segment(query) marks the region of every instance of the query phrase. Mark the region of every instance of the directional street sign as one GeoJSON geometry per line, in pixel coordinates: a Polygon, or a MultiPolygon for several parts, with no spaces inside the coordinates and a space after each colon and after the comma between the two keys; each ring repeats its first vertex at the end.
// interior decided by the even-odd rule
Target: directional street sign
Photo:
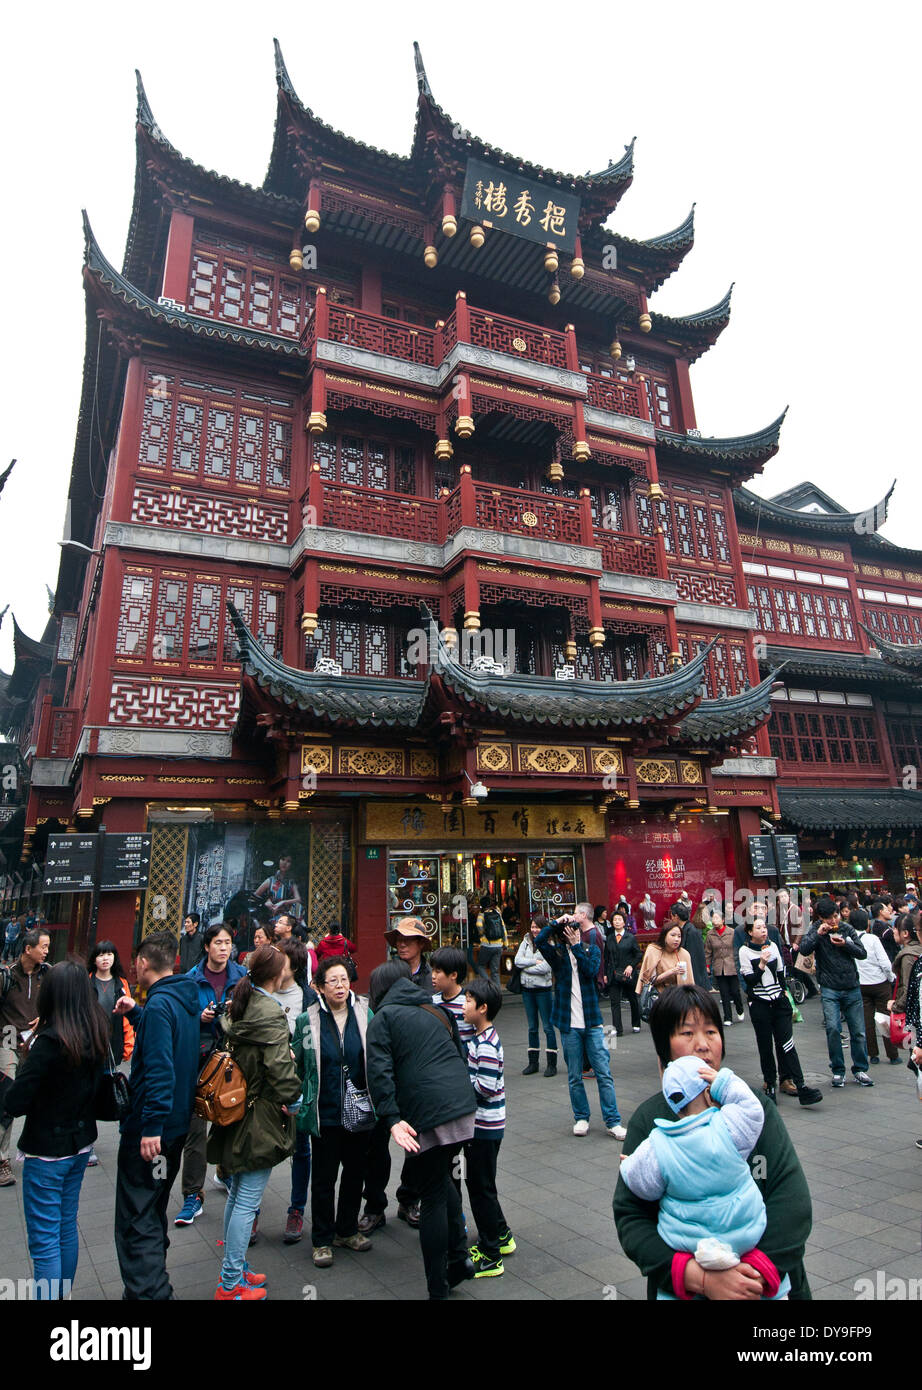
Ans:
{"type": "Polygon", "coordinates": [[[93,890],[97,849],[97,835],[66,834],[57,836],[49,836],[45,864],[45,890],[54,892],[89,891],[93,890]]]}
{"type": "Polygon", "coordinates": [[[773,835],[751,835],[748,837],[753,876],[757,877],[768,876],[774,876],[776,872],[776,866],[773,848],[773,835]]]}
{"type": "Polygon", "coordinates": [[[105,834],[103,843],[102,866],[99,886],[101,891],[126,891],[139,890],[147,887],[149,876],[151,835],[139,833],[105,834]]]}

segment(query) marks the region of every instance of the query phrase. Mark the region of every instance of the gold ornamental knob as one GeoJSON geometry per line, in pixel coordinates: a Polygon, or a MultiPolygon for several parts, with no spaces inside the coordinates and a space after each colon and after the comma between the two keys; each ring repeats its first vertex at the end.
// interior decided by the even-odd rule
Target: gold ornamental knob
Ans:
{"type": "Polygon", "coordinates": [[[652,330],[652,320],[650,314],[645,312],[640,315],[638,322],[638,326],[641,332],[648,333],[652,330]]]}
{"type": "Polygon", "coordinates": [[[303,258],[301,250],[296,247],[291,250],[289,258],[289,263],[292,270],[299,271],[303,268],[303,258]]]}
{"type": "Polygon", "coordinates": [[[432,245],[426,245],[424,253],[424,263],[427,268],[434,268],[438,262],[438,254],[436,248],[432,245]]]}
{"type": "Polygon", "coordinates": [[[484,228],[477,223],[471,227],[469,239],[471,244],[475,249],[479,249],[484,243],[485,237],[484,228]]]}
{"type": "Polygon", "coordinates": [[[580,279],[584,277],[585,271],[585,265],[582,257],[574,257],[570,267],[570,273],[573,278],[580,279]]]}
{"type": "Polygon", "coordinates": [[[442,220],[441,228],[444,235],[449,238],[454,237],[458,229],[457,221],[454,215],[446,214],[442,220]]]}
{"type": "Polygon", "coordinates": [[[305,215],[305,226],[307,231],[312,234],[317,232],[320,227],[320,215],[317,210],[309,208],[305,215]]]}

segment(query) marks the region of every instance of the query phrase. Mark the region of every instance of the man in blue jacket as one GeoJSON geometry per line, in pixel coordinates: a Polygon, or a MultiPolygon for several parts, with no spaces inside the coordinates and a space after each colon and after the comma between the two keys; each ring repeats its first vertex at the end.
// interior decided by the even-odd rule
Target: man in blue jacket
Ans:
{"type": "Polygon", "coordinates": [[[597,945],[585,945],[580,933],[592,926],[592,904],[581,903],[576,906],[575,913],[548,924],[535,939],[534,945],[549,963],[554,974],[554,999],[552,1020],[560,1032],[567,1065],[570,1099],[574,1117],[573,1135],[580,1137],[588,1133],[590,1109],[582,1077],[584,1041],[587,1056],[597,1079],[604,1125],[609,1135],[617,1140],[625,1139],[626,1129],[622,1125],[604,1037],[596,980],[600,968],[601,952],[597,945]],[[558,944],[551,943],[555,935],[558,944]]]}
{"type": "MultiPolygon", "coordinates": [[[[186,975],[195,983],[198,993],[200,1015],[200,1039],[199,1062],[200,1066],[219,1042],[219,1019],[235,986],[246,973],[246,968],[232,960],[234,940],[230,925],[225,922],[208,926],[203,935],[204,956],[186,975]]],[[[204,1189],[207,1173],[206,1143],[207,1127],[204,1120],[193,1113],[183,1152],[181,1181],[183,1204],[174,1221],[177,1226],[191,1225],[204,1209],[204,1189]]]]}
{"type": "Polygon", "coordinates": [[[148,993],[143,1010],[126,995],[117,1000],[115,1011],[127,1017],[137,1032],[129,1081],[129,1111],[121,1124],[115,1207],[115,1243],[126,1300],[165,1301],[174,1297],[166,1270],[168,1194],[177,1173],[190,1120],[199,1068],[199,993],[191,977],[172,975],[178,944],[172,934],[163,930],[145,937],[135,958],[138,985],[148,993]]]}

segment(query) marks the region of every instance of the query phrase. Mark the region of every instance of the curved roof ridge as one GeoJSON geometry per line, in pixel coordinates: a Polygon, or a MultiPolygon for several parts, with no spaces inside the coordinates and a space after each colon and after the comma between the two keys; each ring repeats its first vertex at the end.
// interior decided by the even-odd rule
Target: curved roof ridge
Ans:
{"type": "Polygon", "coordinates": [[[178,155],[179,151],[165,136],[154,116],[139,69],[135,69],[137,97],[136,122],[159,144],[178,155]]]}
{"type": "Polygon", "coordinates": [[[614,239],[639,250],[670,252],[689,247],[694,242],[694,224],[696,203],[693,203],[689,212],[682,222],[670,231],[645,239],[632,238],[618,232],[612,232],[614,239]]]}
{"type": "MultiPolygon", "coordinates": [[[[658,444],[685,452],[731,457],[760,449],[777,447],[782,426],[789,408],[787,405],[783,412],[769,425],[750,434],[733,437],[721,437],[715,436],[699,437],[657,429],[656,438],[658,444]]],[[[746,490],[737,488],[740,493],[746,490]]],[[[758,494],[749,494],[754,498],[758,494]]]]}
{"type": "Polygon", "coordinates": [[[922,643],[898,643],[875,632],[859,620],[859,625],[865,632],[873,643],[880,651],[884,659],[900,667],[916,670],[922,669],[922,643]]]}
{"type": "Polygon", "coordinates": [[[723,297],[708,309],[682,316],[671,316],[654,311],[650,312],[653,320],[667,326],[692,328],[703,327],[729,321],[731,309],[731,299],[735,282],[731,282],[729,289],[723,297]]]}
{"type": "Polygon", "coordinates": [[[418,89],[421,94],[431,99],[433,95],[426,72],[419,43],[415,41],[413,42],[414,56],[414,62],[418,89]]]}
{"type": "Polygon", "coordinates": [[[709,742],[748,732],[762,724],[770,715],[772,706],[771,693],[786,662],[781,662],[769,675],[757,684],[730,696],[703,700],[679,724],[679,737],[692,739],[696,742],[709,742]]]}
{"type": "Polygon", "coordinates": [[[279,40],[274,36],[273,40],[276,80],[278,88],[300,105],[302,105],[289,74],[284,58],[279,40]]]}
{"type": "Polygon", "coordinates": [[[890,500],[897,484],[896,477],[882,500],[871,507],[855,513],[840,512],[815,512],[785,505],[741,487],[737,489],[740,502],[748,508],[759,511],[763,517],[783,523],[798,523],[811,529],[837,532],[852,530],[857,536],[872,537],[887,520],[890,500]]]}
{"type": "Polygon", "coordinates": [[[609,160],[607,168],[594,174],[587,173],[583,178],[592,182],[608,182],[620,180],[633,174],[633,167],[634,149],[637,138],[636,134],[624,148],[624,154],[616,161],[609,160]]]}

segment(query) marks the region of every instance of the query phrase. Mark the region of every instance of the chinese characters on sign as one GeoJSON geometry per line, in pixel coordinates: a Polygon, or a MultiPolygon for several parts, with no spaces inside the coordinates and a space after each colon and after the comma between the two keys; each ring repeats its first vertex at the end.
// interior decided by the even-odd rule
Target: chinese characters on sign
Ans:
{"type": "Polygon", "coordinates": [[[487,227],[492,227],[537,243],[574,252],[581,201],[572,194],[503,169],[473,160],[468,160],[461,204],[461,216],[487,227]]]}
{"type": "Polygon", "coordinates": [[[604,816],[585,806],[522,804],[471,809],[456,805],[445,811],[433,804],[371,803],[366,808],[365,842],[419,842],[460,841],[477,845],[501,840],[505,844],[524,842],[541,844],[547,841],[600,841],[605,839],[604,816]]]}

